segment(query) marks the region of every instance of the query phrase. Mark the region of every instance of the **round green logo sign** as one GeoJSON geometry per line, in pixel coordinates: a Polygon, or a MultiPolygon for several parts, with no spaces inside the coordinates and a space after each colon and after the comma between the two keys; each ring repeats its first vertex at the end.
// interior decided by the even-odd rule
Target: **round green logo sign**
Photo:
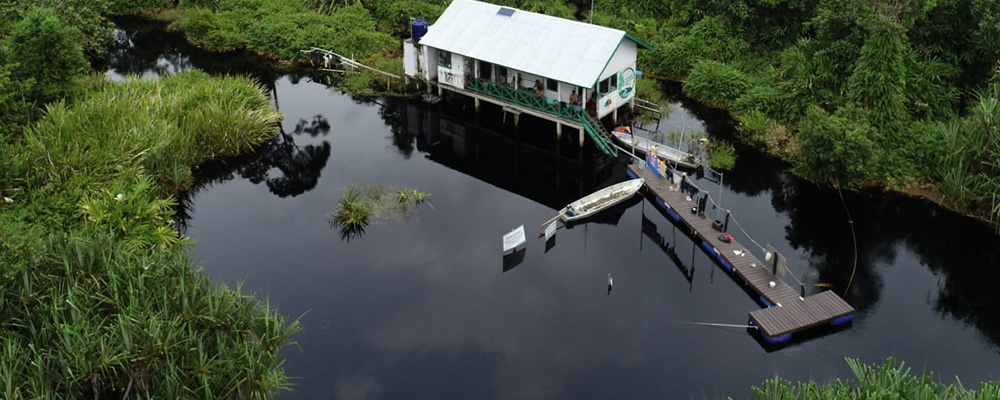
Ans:
{"type": "Polygon", "coordinates": [[[632,68],[628,68],[619,73],[618,81],[619,93],[620,97],[624,99],[630,96],[634,90],[635,86],[635,73],[632,68]]]}

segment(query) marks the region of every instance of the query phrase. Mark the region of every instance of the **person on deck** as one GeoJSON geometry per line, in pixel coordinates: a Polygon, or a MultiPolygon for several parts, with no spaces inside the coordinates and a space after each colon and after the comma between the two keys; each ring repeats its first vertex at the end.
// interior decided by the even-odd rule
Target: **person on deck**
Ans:
{"type": "Polygon", "coordinates": [[[536,81],[533,88],[536,95],[539,96],[543,96],[544,92],[543,91],[543,87],[541,81],[536,79],[536,81]]]}
{"type": "Polygon", "coordinates": [[[569,96],[569,101],[573,110],[577,113],[579,113],[580,109],[579,102],[579,98],[577,94],[577,91],[574,89],[571,93],[570,98],[569,96]]]}

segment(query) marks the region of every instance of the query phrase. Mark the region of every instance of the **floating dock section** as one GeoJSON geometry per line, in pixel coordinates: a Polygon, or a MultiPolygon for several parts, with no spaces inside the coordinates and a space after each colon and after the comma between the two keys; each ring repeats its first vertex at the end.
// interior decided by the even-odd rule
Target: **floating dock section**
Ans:
{"type": "Polygon", "coordinates": [[[646,165],[628,165],[628,175],[633,178],[645,178],[645,187],[653,196],[657,205],[662,208],[674,223],[689,228],[698,245],[723,268],[738,280],[742,280],[767,308],[749,312],[749,323],[756,327],[765,341],[772,344],[784,342],[791,339],[794,334],[827,325],[840,325],[853,320],[854,308],[830,290],[805,297],[774,274],[767,264],[757,258],[741,244],[734,240],[727,243],[720,240],[722,232],[713,226],[714,220],[692,211],[697,209],[697,199],[691,199],[682,191],[673,189],[672,183],[646,165]]]}

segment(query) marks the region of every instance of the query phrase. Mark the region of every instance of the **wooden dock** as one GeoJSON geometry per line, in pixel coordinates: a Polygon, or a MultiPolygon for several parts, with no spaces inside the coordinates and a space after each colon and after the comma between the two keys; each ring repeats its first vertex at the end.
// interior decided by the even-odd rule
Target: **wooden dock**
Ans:
{"type": "Polygon", "coordinates": [[[789,340],[795,333],[825,325],[837,325],[852,321],[855,309],[830,290],[805,297],[774,274],[768,264],[756,258],[746,247],[735,240],[727,243],[720,240],[721,232],[713,227],[713,219],[699,215],[692,210],[697,208],[696,199],[688,200],[687,194],[671,187],[671,182],[658,176],[646,165],[630,165],[627,172],[631,178],[645,178],[645,187],[653,196],[656,202],[676,224],[689,228],[703,250],[724,269],[749,288],[767,308],[749,312],[749,323],[758,327],[764,340],[773,344],[789,340]]]}

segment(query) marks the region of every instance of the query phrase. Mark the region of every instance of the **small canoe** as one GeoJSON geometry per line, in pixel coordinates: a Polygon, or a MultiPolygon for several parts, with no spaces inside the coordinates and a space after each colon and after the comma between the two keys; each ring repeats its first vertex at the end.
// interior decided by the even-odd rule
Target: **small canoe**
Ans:
{"type": "Polygon", "coordinates": [[[634,147],[635,151],[645,157],[650,148],[655,148],[655,154],[661,159],[674,163],[679,167],[693,169],[697,168],[698,164],[697,158],[693,155],[683,151],[648,139],[632,135],[629,127],[620,127],[615,129],[611,132],[612,138],[622,146],[626,151],[634,147]]]}
{"type": "Polygon", "coordinates": [[[620,183],[604,188],[582,198],[564,207],[559,213],[559,217],[564,221],[572,221],[582,219],[588,217],[608,208],[633,196],[643,185],[645,179],[639,178],[620,183]]]}

